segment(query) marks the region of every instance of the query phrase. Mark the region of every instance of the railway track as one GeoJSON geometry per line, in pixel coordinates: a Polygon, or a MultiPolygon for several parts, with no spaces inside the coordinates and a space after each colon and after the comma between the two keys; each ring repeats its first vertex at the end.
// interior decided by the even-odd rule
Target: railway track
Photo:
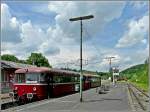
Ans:
{"type": "Polygon", "coordinates": [[[128,87],[132,101],[132,105],[134,106],[134,110],[137,111],[147,111],[147,109],[149,102],[149,96],[147,94],[137,87],[135,85],[128,83],[128,85],[127,83],[128,87]]]}

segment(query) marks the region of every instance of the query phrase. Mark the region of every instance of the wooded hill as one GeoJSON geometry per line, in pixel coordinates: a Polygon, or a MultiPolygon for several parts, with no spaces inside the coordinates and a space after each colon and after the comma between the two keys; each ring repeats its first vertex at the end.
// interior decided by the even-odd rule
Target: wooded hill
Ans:
{"type": "Polygon", "coordinates": [[[148,64],[138,64],[140,65],[136,65],[126,69],[121,72],[121,75],[127,78],[129,81],[134,83],[142,88],[142,89],[147,90],[148,90],[148,78],[149,80],[148,73],[148,64]]]}

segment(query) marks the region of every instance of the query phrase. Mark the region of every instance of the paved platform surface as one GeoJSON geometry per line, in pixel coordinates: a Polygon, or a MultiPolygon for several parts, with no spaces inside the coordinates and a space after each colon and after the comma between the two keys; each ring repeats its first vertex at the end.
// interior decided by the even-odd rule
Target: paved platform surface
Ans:
{"type": "Polygon", "coordinates": [[[12,100],[9,95],[9,93],[4,93],[6,94],[0,94],[0,96],[1,104],[9,102],[13,101],[12,100]]]}
{"type": "Polygon", "coordinates": [[[117,84],[117,87],[115,87],[111,86],[110,89],[107,94],[100,94],[96,93],[96,89],[91,89],[83,92],[83,100],[84,100],[81,104],[79,101],[79,93],[74,94],[59,98],[54,99],[50,99],[34,103],[25,105],[21,107],[14,109],[11,111],[24,112],[131,112],[131,107],[130,107],[128,98],[127,89],[125,84],[117,84]]]}
{"type": "Polygon", "coordinates": [[[9,98],[9,93],[4,93],[6,94],[0,94],[0,98],[2,99],[6,99],[9,98]]]}

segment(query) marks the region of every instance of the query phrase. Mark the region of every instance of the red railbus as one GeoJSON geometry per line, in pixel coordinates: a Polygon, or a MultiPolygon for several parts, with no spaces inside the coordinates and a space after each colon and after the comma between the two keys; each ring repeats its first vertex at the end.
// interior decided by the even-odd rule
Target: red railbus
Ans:
{"type": "Polygon", "coordinates": [[[101,86],[101,79],[99,75],[85,74],[83,74],[83,89],[86,90],[88,89],[97,87],[101,86]]]}
{"type": "MultiPolygon", "coordinates": [[[[79,73],[71,71],[64,70],[58,69],[53,69],[42,67],[31,67],[27,68],[22,68],[15,71],[15,81],[13,85],[13,92],[10,93],[10,96],[12,96],[21,104],[28,103],[26,102],[40,100],[45,99],[51,97],[56,97],[72,93],[79,91],[79,80],[80,76],[79,73]]],[[[91,87],[95,87],[99,86],[99,83],[95,84],[92,80],[96,78],[96,79],[100,77],[93,75],[85,75],[84,73],[83,82],[83,90],[90,89],[91,87]]]]}
{"type": "Polygon", "coordinates": [[[40,67],[32,67],[28,68],[25,68],[19,69],[15,71],[15,81],[13,85],[13,93],[10,93],[10,96],[12,96],[21,103],[25,103],[31,100],[41,100],[50,97],[57,97],[57,96],[71,93],[75,91],[75,87],[76,83],[75,80],[78,76],[78,73],[67,71],[63,70],[46,68],[40,67]]]}

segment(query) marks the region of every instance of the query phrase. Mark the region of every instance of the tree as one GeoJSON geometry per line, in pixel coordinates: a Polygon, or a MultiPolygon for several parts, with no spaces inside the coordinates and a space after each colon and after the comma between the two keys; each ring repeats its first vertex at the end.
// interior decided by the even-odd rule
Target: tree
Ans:
{"type": "Polygon", "coordinates": [[[9,61],[18,62],[18,58],[13,55],[7,54],[5,54],[1,56],[1,59],[4,60],[9,61]]]}
{"type": "Polygon", "coordinates": [[[27,64],[26,60],[19,60],[19,63],[27,64]]]}
{"type": "Polygon", "coordinates": [[[44,67],[50,67],[51,69],[51,66],[48,61],[48,59],[47,59],[40,53],[31,53],[31,56],[28,57],[27,62],[28,64],[32,64],[38,66],[39,67],[43,66],[44,67]]]}

